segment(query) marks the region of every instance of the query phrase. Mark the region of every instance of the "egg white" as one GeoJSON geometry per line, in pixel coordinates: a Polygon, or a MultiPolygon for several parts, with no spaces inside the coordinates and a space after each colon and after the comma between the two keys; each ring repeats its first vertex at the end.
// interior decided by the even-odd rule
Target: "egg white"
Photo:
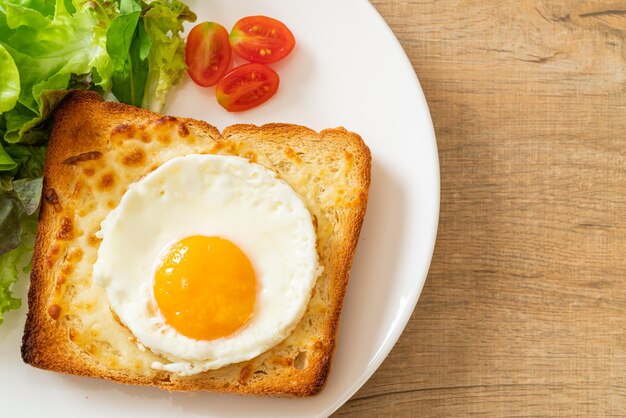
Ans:
{"type": "Polygon", "coordinates": [[[296,192],[270,170],[239,157],[194,154],[172,159],[130,187],[117,207],[103,221],[99,235],[102,239],[93,273],[94,280],[105,289],[112,309],[143,346],[164,357],[164,362],[155,362],[151,367],[183,375],[190,375],[251,359],[275,346],[289,335],[303,316],[317,278],[321,272],[316,249],[316,235],[310,212],[296,192]],[[237,244],[249,258],[257,275],[258,291],[254,315],[245,327],[231,335],[210,341],[196,340],[185,336],[167,324],[157,307],[153,291],[154,275],[166,248],[186,237],[195,235],[218,236],[237,244]]]}

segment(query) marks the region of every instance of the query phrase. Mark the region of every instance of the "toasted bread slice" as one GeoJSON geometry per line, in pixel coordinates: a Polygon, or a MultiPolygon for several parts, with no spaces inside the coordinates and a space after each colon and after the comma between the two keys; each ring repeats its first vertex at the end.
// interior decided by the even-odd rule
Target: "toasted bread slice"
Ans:
{"type": "Polygon", "coordinates": [[[275,124],[262,126],[238,125],[226,128],[222,135],[206,122],[165,116],[129,106],[102,101],[99,95],[89,92],[71,92],[56,109],[45,167],[44,193],[28,298],[29,308],[22,348],[22,357],[27,364],[43,369],[108,379],[127,384],[152,385],[175,391],[211,391],[280,396],[305,396],[317,394],[325,383],[335,348],[338,323],[355,248],[365,212],[370,178],[370,153],[360,137],[341,128],[316,132],[302,126],[275,124]],[[211,153],[241,156],[275,171],[299,194],[316,220],[320,264],[324,267],[304,317],[290,336],[272,349],[249,361],[186,377],[152,369],[151,364],[164,359],[141,346],[110,309],[105,292],[93,282],[91,274],[100,241],[96,235],[102,221],[119,202],[130,185],[171,158],[192,153],[211,153]]]}

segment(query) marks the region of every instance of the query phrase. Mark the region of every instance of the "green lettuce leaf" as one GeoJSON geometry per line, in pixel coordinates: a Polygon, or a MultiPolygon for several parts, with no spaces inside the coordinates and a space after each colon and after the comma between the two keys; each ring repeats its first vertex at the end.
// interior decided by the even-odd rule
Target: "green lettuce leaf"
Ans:
{"type": "Polygon", "coordinates": [[[143,19],[145,30],[151,44],[148,56],[149,68],[147,83],[142,103],[142,107],[159,113],[163,108],[168,90],[179,83],[186,70],[185,57],[185,43],[180,34],[183,30],[183,23],[187,21],[194,22],[197,16],[185,4],[178,0],[157,0],[148,4],[143,19]]]}
{"type": "Polygon", "coordinates": [[[43,178],[37,178],[35,179],[21,179],[13,181],[12,183],[15,194],[22,207],[23,212],[28,216],[33,214],[39,206],[42,192],[43,178]]]}
{"type": "Polygon", "coordinates": [[[30,179],[22,179],[10,181],[3,175],[0,191],[0,236],[2,236],[0,243],[0,255],[3,255],[11,251],[20,245],[22,233],[22,227],[21,222],[23,217],[33,215],[39,206],[42,190],[42,178],[30,179]]]}
{"type": "Polygon", "coordinates": [[[36,214],[22,220],[21,224],[23,227],[21,232],[20,243],[16,248],[0,256],[0,325],[3,321],[5,313],[10,310],[18,309],[21,305],[20,299],[16,298],[11,291],[11,287],[19,278],[21,271],[29,268],[33,246],[32,245],[37,228],[36,214]]]}
{"type": "Polygon", "coordinates": [[[21,7],[24,9],[31,9],[36,12],[46,17],[53,17],[55,10],[55,5],[54,1],[44,0],[14,0],[6,3],[10,3],[5,7],[21,7]]]}
{"type": "Polygon", "coordinates": [[[135,11],[130,13],[118,16],[113,20],[107,34],[107,50],[110,56],[116,71],[122,68],[128,59],[128,55],[137,30],[137,26],[140,16],[140,11],[135,11]]]}
{"type": "Polygon", "coordinates": [[[5,191],[0,197],[0,236],[2,236],[2,240],[0,242],[0,254],[4,254],[18,247],[20,243],[22,234],[21,217],[22,212],[19,202],[11,196],[13,194],[5,191]]]}
{"type": "Polygon", "coordinates": [[[16,65],[13,59],[6,49],[0,44],[0,78],[2,82],[0,85],[0,114],[13,108],[17,102],[20,92],[20,76],[16,65]]]}
{"type": "Polygon", "coordinates": [[[32,146],[17,144],[8,144],[6,147],[6,152],[10,155],[16,166],[14,170],[12,170],[10,174],[14,175],[16,179],[31,178],[43,177],[43,168],[46,150],[46,145],[32,146]]]}
{"type": "Polygon", "coordinates": [[[23,25],[28,26],[36,26],[44,27],[49,24],[54,11],[49,9],[52,2],[44,3],[43,2],[29,2],[7,2],[6,9],[7,22],[10,28],[16,28],[23,25]],[[36,10],[38,6],[40,10],[36,10]]]}
{"type": "Polygon", "coordinates": [[[93,83],[105,90],[110,90],[113,65],[106,49],[106,31],[108,27],[109,17],[103,7],[94,7],[97,2],[86,2],[72,14],[67,8],[65,0],[56,0],[53,17],[49,15],[47,9],[30,9],[24,3],[17,0],[0,0],[0,5],[5,7],[4,20],[0,18],[0,42],[12,57],[15,64],[20,71],[20,92],[17,106],[5,114],[6,124],[5,140],[10,143],[21,142],[26,132],[48,117],[56,102],[48,99],[60,97],[54,92],[67,89],[73,74],[93,74],[93,83]]]}
{"type": "Polygon", "coordinates": [[[140,16],[141,7],[137,3],[138,11],[130,5],[126,6],[121,10],[132,10],[127,14],[120,15],[113,20],[107,34],[107,49],[114,66],[112,92],[119,101],[139,107],[142,103],[148,74],[148,62],[145,56],[141,56],[142,43],[145,42],[146,36],[140,16]]]}
{"type": "Polygon", "coordinates": [[[14,169],[18,166],[15,162],[3,147],[2,143],[0,143],[0,172],[5,171],[9,171],[14,169]]]}
{"type": "Polygon", "coordinates": [[[141,12],[143,8],[141,2],[137,0],[120,0],[119,3],[119,11],[122,15],[127,14],[138,11],[141,12]]]}

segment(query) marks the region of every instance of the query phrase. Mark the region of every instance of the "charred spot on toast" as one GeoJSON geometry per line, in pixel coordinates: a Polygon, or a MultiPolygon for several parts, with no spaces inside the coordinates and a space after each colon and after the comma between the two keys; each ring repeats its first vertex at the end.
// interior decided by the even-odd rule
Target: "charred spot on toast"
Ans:
{"type": "Polygon", "coordinates": [[[115,186],[116,179],[117,177],[115,173],[111,171],[108,172],[103,174],[100,178],[98,184],[98,189],[101,191],[107,191],[111,189],[115,186]]]}
{"type": "Polygon", "coordinates": [[[127,152],[123,155],[121,161],[123,165],[130,166],[139,166],[144,164],[146,160],[146,155],[145,151],[141,148],[137,147],[133,147],[127,152]]]}
{"type": "Polygon", "coordinates": [[[178,127],[178,132],[179,136],[184,137],[185,137],[189,136],[190,132],[186,124],[184,123],[180,123],[178,127]]]}
{"type": "Polygon", "coordinates": [[[48,313],[50,317],[54,320],[57,320],[59,317],[61,313],[61,306],[57,304],[52,304],[48,309],[48,313]]]}
{"type": "Polygon", "coordinates": [[[177,124],[179,120],[175,117],[166,115],[159,118],[155,120],[154,125],[158,127],[158,126],[162,126],[172,124],[177,124]]]}
{"type": "Polygon", "coordinates": [[[66,216],[60,217],[58,231],[56,236],[58,240],[68,241],[74,238],[75,234],[74,225],[72,219],[66,216]]]}
{"type": "Polygon", "coordinates": [[[241,385],[246,385],[248,381],[248,380],[252,374],[252,364],[249,363],[245,365],[245,366],[241,368],[238,379],[238,383],[241,385]]]}
{"type": "Polygon", "coordinates": [[[55,212],[60,212],[62,211],[62,207],[59,201],[59,200],[58,196],[56,192],[53,188],[46,188],[44,191],[43,195],[46,202],[54,207],[55,212]]]}
{"type": "Polygon", "coordinates": [[[82,162],[101,159],[103,154],[99,151],[90,151],[86,152],[68,158],[63,161],[63,164],[70,165],[74,165],[82,162]]]}
{"type": "Polygon", "coordinates": [[[116,137],[127,138],[129,139],[135,137],[138,130],[135,124],[123,123],[113,128],[111,132],[111,137],[118,136],[116,137]]]}

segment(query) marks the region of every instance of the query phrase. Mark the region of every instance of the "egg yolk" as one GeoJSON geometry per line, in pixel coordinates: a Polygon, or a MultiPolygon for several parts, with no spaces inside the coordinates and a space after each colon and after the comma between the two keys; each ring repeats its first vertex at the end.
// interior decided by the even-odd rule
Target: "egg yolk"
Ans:
{"type": "Polygon", "coordinates": [[[199,340],[212,340],[230,335],[245,325],[253,315],[257,289],[256,277],[250,261],[240,248],[230,241],[219,237],[193,236],[184,239],[171,246],[156,271],[154,283],[154,293],[157,304],[167,323],[185,336],[199,340]]]}

